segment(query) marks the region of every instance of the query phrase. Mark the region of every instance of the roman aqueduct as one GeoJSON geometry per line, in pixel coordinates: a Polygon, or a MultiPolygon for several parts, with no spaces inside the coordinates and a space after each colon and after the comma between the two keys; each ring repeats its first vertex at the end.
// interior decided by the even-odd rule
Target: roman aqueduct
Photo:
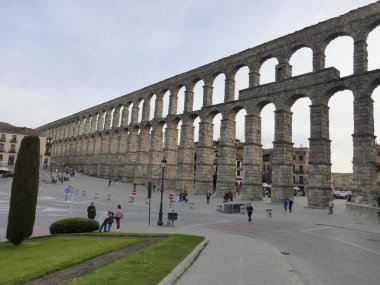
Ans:
{"type": "Polygon", "coordinates": [[[116,177],[120,180],[142,184],[148,181],[161,181],[161,159],[166,158],[165,189],[181,191],[186,188],[197,195],[212,190],[214,166],[213,134],[213,118],[218,114],[222,115],[220,134],[217,183],[216,190],[218,195],[235,188],[235,154],[236,114],[242,109],[246,110],[244,158],[241,195],[243,199],[257,200],[262,198],[262,179],[261,110],[271,102],[275,107],[275,131],[273,144],[272,193],[272,202],[279,202],[284,194],[290,195],[293,187],[292,174],[293,168],[292,147],[292,106],[299,98],[310,98],[310,117],[308,203],[310,207],[325,208],[331,193],[331,154],[329,132],[329,100],[336,91],[349,90],[353,93],[354,126],[353,139],[353,186],[354,196],[361,195],[372,198],[380,192],[376,180],[376,166],[373,103],[372,92],[380,83],[380,69],[368,71],[367,37],[370,32],[380,25],[380,1],[323,22],[167,79],[139,90],[37,128],[52,139],[52,160],[59,164],[66,164],[86,174],[102,177],[116,177]],[[325,50],[328,43],[339,36],[350,36],[353,40],[353,74],[342,78],[337,68],[325,68],[325,50]],[[289,63],[292,54],[304,46],[312,50],[312,72],[292,77],[292,67],[289,63]],[[268,58],[275,58],[278,62],[275,68],[275,82],[260,85],[260,67],[268,58]],[[220,74],[225,74],[224,103],[213,105],[213,81],[220,74]],[[240,91],[235,99],[235,75],[241,67],[249,67],[249,88],[240,91]],[[203,106],[198,110],[193,110],[194,86],[200,80],[204,81],[203,92],[203,106]],[[200,118],[196,166],[194,176],[194,130],[193,123],[196,118],[200,118]],[[185,86],[184,112],[177,115],[178,90],[185,86]],[[163,96],[169,92],[168,116],[163,117],[163,96]],[[180,140],[177,145],[178,123],[182,122],[180,140]],[[150,118],[151,108],[154,108],[154,117],[150,118]],[[151,107],[151,98],[156,97],[155,103],[151,107]]]}

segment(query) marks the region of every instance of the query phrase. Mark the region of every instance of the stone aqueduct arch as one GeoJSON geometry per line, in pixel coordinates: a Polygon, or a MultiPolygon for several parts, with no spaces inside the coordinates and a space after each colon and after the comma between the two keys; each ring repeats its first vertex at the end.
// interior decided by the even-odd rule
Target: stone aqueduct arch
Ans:
{"type": "Polygon", "coordinates": [[[291,107],[298,98],[307,97],[311,100],[310,113],[310,144],[308,202],[310,207],[325,208],[331,189],[331,169],[329,127],[329,99],[336,91],[351,90],[354,97],[353,169],[354,195],[363,195],[371,199],[380,192],[376,182],[374,125],[372,92],[380,83],[380,69],[367,71],[367,35],[380,24],[380,1],[372,4],[266,43],[197,68],[43,126],[38,129],[53,139],[52,160],[72,166],[86,174],[104,177],[117,177],[121,180],[143,184],[149,181],[159,181],[161,172],[160,161],[164,156],[168,160],[165,189],[187,190],[197,193],[203,193],[212,189],[213,165],[213,119],[216,114],[222,114],[220,141],[217,190],[218,195],[235,188],[235,116],[239,110],[245,109],[247,113],[245,120],[245,144],[242,187],[241,195],[245,199],[261,199],[262,148],[261,143],[261,123],[260,112],[266,104],[273,103],[275,107],[275,129],[272,182],[273,191],[272,202],[279,202],[284,194],[290,195],[292,187],[292,118],[291,107]],[[340,77],[339,71],[334,68],[325,68],[325,48],[331,40],[343,35],[352,37],[354,43],[353,74],[346,77],[340,77]],[[312,49],[312,72],[292,78],[292,67],[289,63],[292,54],[304,46],[312,49]],[[277,59],[275,82],[260,86],[260,66],[269,58],[277,59]],[[249,68],[249,88],[240,91],[238,100],[234,100],[235,75],[240,68],[245,66],[249,68]],[[224,103],[212,105],[213,81],[220,74],[226,75],[224,103]],[[192,110],[194,95],[193,89],[198,80],[203,80],[203,107],[199,110],[192,110]],[[200,117],[196,172],[194,177],[193,120],[200,117]],[[177,114],[178,91],[185,86],[184,114],[177,114]],[[163,98],[166,91],[170,91],[169,114],[163,118],[163,98]],[[154,118],[150,120],[150,100],[155,94],[154,118]],[[178,124],[182,120],[181,139],[177,146],[178,124]],[[138,123],[139,105],[143,99],[142,120],[138,123]]]}

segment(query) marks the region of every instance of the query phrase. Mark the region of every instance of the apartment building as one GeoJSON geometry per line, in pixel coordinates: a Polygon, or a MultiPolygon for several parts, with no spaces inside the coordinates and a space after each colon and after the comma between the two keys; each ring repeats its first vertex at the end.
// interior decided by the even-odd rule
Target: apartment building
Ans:
{"type": "MultiPolygon", "coordinates": [[[[23,137],[29,135],[40,135],[34,130],[29,128],[23,127],[16,127],[8,123],[0,122],[0,171],[6,172],[9,171],[13,171],[17,158],[17,154],[19,150],[23,137]]],[[[40,161],[41,165],[48,163],[48,156],[46,156],[46,146],[47,142],[46,137],[40,136],[40,161]]]]}

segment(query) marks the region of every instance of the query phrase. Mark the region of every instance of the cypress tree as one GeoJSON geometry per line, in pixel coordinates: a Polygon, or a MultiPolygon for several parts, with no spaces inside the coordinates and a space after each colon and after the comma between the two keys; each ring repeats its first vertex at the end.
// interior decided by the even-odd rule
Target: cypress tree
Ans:
{"type": "Polygon", "coordinates": [[[26,239],[32,235],[35,219],[39,181],[39,167],[40,145],[40,141],[38,136],[27,136],[22,139],[16,162],[14,176],[12,184],[10,203],[6,236],[9,241],[15,245],[19,245],[26,239]]]}

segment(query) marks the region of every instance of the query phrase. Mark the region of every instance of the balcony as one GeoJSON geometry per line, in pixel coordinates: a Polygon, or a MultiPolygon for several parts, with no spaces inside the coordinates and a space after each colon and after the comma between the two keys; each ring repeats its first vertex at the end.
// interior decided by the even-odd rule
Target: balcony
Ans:
{"type": "Polygon", "coordinates": [[[0,149],[0,153],[3,152],[5,152],[5,149],[1,148],[3,149],[0,149]]]}
{"type": "Polygon", "coordinates": [[[11,150],[10,148],[9,153],[16,153],[16,150],[12,149],[11,150]]]}
{"type": "Polygon", "coordinates": [[[17,143],[17,139],[12,139],[11,138],[10,143],[17,143]]]}
{"type": "Polygon", "coordinates": [[[0,142],[5,142],[6,141],[5,137],[1,137],[3,138],[0,138],[0,142]]]}

